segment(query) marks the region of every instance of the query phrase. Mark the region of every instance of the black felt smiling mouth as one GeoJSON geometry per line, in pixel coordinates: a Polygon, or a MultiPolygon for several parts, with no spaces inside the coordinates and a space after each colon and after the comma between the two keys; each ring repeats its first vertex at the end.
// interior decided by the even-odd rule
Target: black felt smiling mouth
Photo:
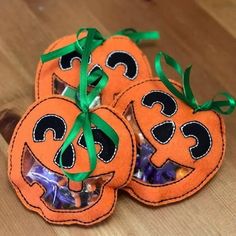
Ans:
{"type": "Polygon", "coordinates": [[[59,210],[62,209],[73,210],[86,208],[92,205],[99,200],[102,194],[103,189],[108,182],[113,178],[113,173],[102,174],[102,175],[90,177],[82,182],[82,189],[79,191],[74,191],[70,190],[69,183],[68,179],[62,174],[57,173],[51,170],[42,164],[32,152],[26,143],[25,144],[22,157],[22,175],[26,182],[30,185],[36,183],[43,187],[44,193],[41,197],[47,206],[51,209],[59,210]]]}
{"type": "MultiPolygon", "coordinates": [[[[45,192],[42,198],[49,207],[55,209],[78,209],[86,207],[98,201],[101,196],[103,187],[112,179],[113,173],[107,173],[97,176],[90,177],[82,182],[83,185],[76,183],[76,192],[71,185],[71,182],[61,172],[57,172],[55,168],[51,167],[53,170],[46,166],[35,156],[26,143],[23,149],[25,149],[23,154],[24,158],[23,162],[27,168],[22,172],[25,179],[30,185],[36,182],[37,183],[44,188],[45,192]]],[[[54,114],[47,114],[38,119],[34,126],[32,134],[34,143],[45,143],[48,131],[52,133],[54,141],[63,141],[65,137],[68,127],[65,120],[61,116],[54,114]]],[[[94,126],[92,129],[94,140],[100,147],[100,151],[96,156],[104,163],[109,163],[115,156],[116,152],[116,148],[107,135],[94,126]],[[108,145],[110,141],[112,143],[108,145]]],[[[62,155],[62,167],[65,169],[72,169],[77,161],[77,157],[75,149],[75,145],[86,149],[86,145],[83,132],[78,139],[76,144],[71,143],[62,155]]],[[[48,164],[50,167],[50,164],[60,167],[60,154],[61,148],[59,148],[54,156],[49,157],[48,164]]]]}
{"type": "Polygon", "coordinates": [[[167,159],[165,163],[162,166],[158,167],[154,166],[150,161],[151,160],[146,160],[145,158],[141,159],[141,157],[137,162],[135,171],[134,176],[135,177],[145,183],[153,185],[166,185],[178,182],[179,181],[191,174],[194,170],[193,168],[187,167],[180,164],[171,160],[172,159],[167,159]]]}

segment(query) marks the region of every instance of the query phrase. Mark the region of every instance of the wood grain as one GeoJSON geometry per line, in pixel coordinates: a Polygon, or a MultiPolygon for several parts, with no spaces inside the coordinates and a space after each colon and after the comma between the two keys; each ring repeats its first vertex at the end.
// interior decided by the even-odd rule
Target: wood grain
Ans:
{"type": "Polygon", "coordinates": [[[134,27],[140,30],[160,30],[162,39],[156,43],[143,43],[142,48],[149,58],[152,65],[155,54],[160,50],[164,50],[178,60],[183,65],[193,64],[192,79],[192,85],[200,102],[210,98],[217,91],[226,90],[236,96],[236,87],[235,76],[236,72],[235,59],[236,48],[235,37],[236,33],[235,22],[235,0],[168,0],[164,1],[144,0],[135,0],[131,1],[123,0],[89,0],[83,1],[69,0],[65,1],[47,0],[10,0],[0,2],[0,117],[1,121],[0,126],[0,164],[2,168],[0,175],[1,179],[0,192],[1,196],[0,201],[1,208],[0,215],[0,235],[79,235],[83,236],[98,235],[194,235],[236,235],[236,155],[235,140],[236,114],[225,118],[227,127],[227,149],[225,161],[217,176],[201,191],[189,199],[177,204],[156,208],[146,207],[131,199],[126,193],[120,192],[118,204],[112,217],[100,224],[89,228],[74,226],[67,227],[50,225],[37,215],[25,209],[16,196],[8,181],[7,174],[7,142],[18,116],[13,114],[22,115],[26,109],[34,100],[34,76],[39,56],[50,43],[60,37],[74,32],[79,28],[85,26],[98,28],[103,33],[107,35],[122,28],[134,27]],[[6,133],[6,127],[10,132],[6,133]]]}
{"type": "Polygon", "coordinates": [[[230,33],[235,37],[236,37],[236,13],[235,15],[236,9],[236,1],[234,0],[223,0],[225,1],[219,0],[198,0],[197,3],[206,11],[218,22],[230,33]]]}

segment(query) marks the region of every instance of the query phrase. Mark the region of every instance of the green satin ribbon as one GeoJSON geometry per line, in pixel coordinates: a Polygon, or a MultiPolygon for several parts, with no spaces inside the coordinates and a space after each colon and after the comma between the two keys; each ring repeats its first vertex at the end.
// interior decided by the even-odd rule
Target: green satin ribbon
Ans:
{"type": "Polygon", "coordinates": [[[139,32],[132,28],[128,28],[121,30],[115,33],[115,35],[121,35],[129,37],[129,38],[137,44],[144,40],[157,40],[161,37],[160,36],[159,32],[155,31],[139,32]]]}
{"type": "Polygon", "coordinates": [[[160,79],[164,84],[174,95],[193,108],[194,112],[202,111],[213,110],[221,114],[225,114],[226,115],[231,114],[234,110],[236,106],[236,101],[229,93],[225,92],[220,93],[213,97],[213,99],[206,102],[202,104],[198,104],[198,103],[194,95],[190,86],[190,78],[191,66],[189,66],[184,72],[180,65],[171,57],[167,53],[160,52],[156,55],[155,62],[155,68],[156,72],[160,79]],[[162,56],[165,60],[166,64],[172,67],[180,76],[182,80],[182,84],[183,88],[181,93],[169,80],[162,68],[161,64],[161,60],[162,56]],[[218,96],[224,96],[227,100],[214,100],[218,96]],[[225,110],[223,109],[228,108],[225,110]]]}
{"type": "MultiPolygon", "coordinates": [[[[63,56],[74,51],[78,51],[81,55],[83,50],[82,47],[84,45],[86,38],[86,37],[81,38],[83,39],[78,39],[78,32],[77,34],[77,41],[70,44],[64,47],[49,53],[41,56],[41,61],[44,62],[55,59],[61,56],[63,56]]],[[[115,35],[121,35],[129,37],[131,40],[138,44],[139,43],[144,40],[156,40],[160,38],[159,32],[155,31],[145,32],[139,32],[134,29],[130,28],[126,28],[115,33],[115,35]]],[[[92,51],[97,47],[101,45],[106,39],[100,33],[94,36],[93,42],[91,46],[92,51]]]]}
{"type": "MultiPolygon", "coordinates": [[[[78,39],[79,36],[81,32],[81,30],[83,31],[83,29],[80,30],[78,31],[76,35],[77,40],[74,42],[66,46],[53,51],[46,54],[41,55],[41,60],[43,63],[57,58],[68,54],[74,51],[76,51],[80,53],[81,55],[83,52],[83,48],[85,44],[86,40],[86,36],[80,39],[78,39]]],[[[91,47],[91,52],[96,48],[102,44],[105,40],[105,39],[97,30],[97,32],[92,40],[91,47]]]]}
{"type": "MultiPolygon", "coordinates": [[[[80,71],[80,84],[76,90],[68,88],[66,95],[73,99],[82,112],[76,119],[72,128],[68,136],[62,146],[59,160],[60,166],[64,174],[70,179],[74,181],[81,181],[87,178],[93,172],[96,167],[96,151],[93,136],[91,129],[91,124],[93,124],[102,130],[113,142],[118,147],[119,139],[115,131],[104,121],[94,113],[90,112],[89,108],[95,97],[98,96],[106,85],[108,79],[105,73],[101,70],[92,72],[88,76],[87,70],[90,54],[94,49],[103,44],[106,39],[95,29],[82,29],[77,32],[76,41],[64,47],[43,55],[41,56],[41,60],[43,63],[65,55],[74,51],[79,52],[82,56],[80,71]],[[90,171],[81,173],[70,173],[64,170],[62,163],[62,156],[66,149],[73,141],[81,129],[83,130],[89,156],[90,160],[90,171]],[[87,86],[91,84],[98,79],[99,81],[96,86],[87,95],[87,86]],[[78,39],[80,34],[85,30],[89,33],[85,37],[78,39]]],[[[124,29],[115,33],[115,35],[122,35],[128,37],[137,44],[144,40],[155,40],[160,38],[159,33],[155,31],[149,32],[138,32],[134,29],[124,29]]]]}
{"type": "Polygon", "coordinates": [[[117,148],[119,143],[119,138],[117,134],[113,128],[101,118],[93,112],[89,110],[89,108],[95,97],[98,96],[105,87],[108,81],[107,75],[101,70],[95,71],[88,75],[88,64],[90,55],[93,50],[104,42],[104,39],[99,32],[95,29],[92,28],[80,29],[77,34],[77,40],[82,31],[87,31],[86,37],[80,39],[73,43],[62,48],[41,56],[43,62],[55,59],[75,50],[81,53],[82,57],[80,71],[80,83],[76,91],[74,99],[77,105],[81,112],[76,118],[72,128],[69,133],[65,141],[62,146],[59,159],[60,167],[65,175],[70,179],[74,181],[80,182],[89,177],[96,167],[97,160],[96,151],[92,130],[91,128],[92,124],[102,130],[112,141],[117,148]],[[81,129],[83,131],[90,161],[90,170],[86,172],[76,173],[70,173],[64,170],[62,160],[63,154],[67,148],[73,141],[78,135],[81,129]],[[87,88],[89,86],[87,85],[99,79],[99,81],[96,86],[88,93],[87,88]]]}

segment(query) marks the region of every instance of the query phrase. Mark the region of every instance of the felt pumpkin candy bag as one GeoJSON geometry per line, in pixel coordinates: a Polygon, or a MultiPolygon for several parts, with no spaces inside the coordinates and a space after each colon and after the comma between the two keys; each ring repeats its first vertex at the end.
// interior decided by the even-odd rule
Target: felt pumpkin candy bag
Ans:
{"type": "MultiPolygon", "coordinates": [[[[101,95],[102,104],[111,104],[111,102],[116,95],[128,86],[132,85],[136,81],[138,81],[143,78],[151,78],[152,75],[150,66],[146,57],[136,44],[142,40],[159,38],[158,32],[137,32],[132,29],[125,29],[106,39],[101,37],[102,42],[91,54],[89,60],[89,73],[101,69],[108,75],[109,79],[108,85],[106,86],[101,95]]],[[[69,45],[71,46],[62,56],[54,58],[53,60],[48,61],[47,55],[45,55],[41,59],[49,62],[45,63],[39,62],[36,74],[35,87],[35,93],[36,99],[42,98],[46,96],[50,96],[54,94],[64,94],[67,88],[74,89],[78,86],[79,81],[77,76],[79,72],[82,52],[82,48],[78,48],[76,43],[77,35],[73,34],[62,38],[51,44],[45,52],[45,54],[50,54],[52,52],[69,45]]],[[[86,36],[86,34],[82,34],[80,38],[81,46],[86,36]]],[[[92,85],[96,84],[95,80],[92,85]]]]}
{"type": "Polygon", "coordinates": [[[212,100],[200,105],[199,105],[194,97],[189,84],[190,66],[184,73],[179,65],[173,58],[161,52],[156,56],[156,71],[160,79],[155,78],[137,83],[123,91],[114,102],[113,107],[124,115],[131,125],[136,136],[137,146],[137,160],[132,180],[129,185],[123,188],[139,201],[149,205],[161,205],[179,201],[192,195],[202,188],[215,175],[222,163],[225,152],[225,127],[224,122],[219,113],[224,114],[229,114],[234,110],[236,103],[234,99],[227,93],[222,94],[228,99],[225,101],[216,101],[212,100]],[[163,55],[168,65],[172,66],[183,79],[182,85],[174,81],[169,81],[162,69],[160,61],[163,55]],[[222,110],[223,107],[229,107],[227,111],[222,110]]]}
{"type": "Polygon", "coordinates": [[[127,121],[112,108],[101,106],[94,109],[89,108],[94,99],[106,85],[108,79],[105,73],[101,71],[87,75],[87,64],[92,47],[93,38],[99,38],[100,34],[94,29],[87,29],[88,33],[82,58],[80,76],[81,80],[74,101],[58,95],[41,99],[31,105],[16,127],[9,146],[9,163],[8,167],[9,179],[22,203],[29,209],[38,213],[47,221],[57,224],[73,224],[90,225],[101,221],[111,215],[115,207],[118,189],[128,184],[131,178],[136,158],[135,141],[134,135],[127,121]],[[87,89],[87,80],[92,79],[99,81],[90,93],[87,89]]]}
{"type": "MultiPolygon", "coordinates": [[[[60,153],[63,142],[71,129],[75,118],[80,112],[74,103],[69,99],[58,97],[50,97],[38,101],[31,106],[20,121],[15,130],[9,149],[9,178],[18,196],[22,202],[27,208],[40,214],[43,218],[52,223],[59,224],[79,224],[88,225],[96,223],[106,218],[113,212],[117,198],[117,189],[124,186],[129,182],[135,161],[135,145],[132,131],[126,121],[112,109],[108,107],[103,107],[97,108],[94,112],[111,125],[114,129],[119,137],[119,144],[117,147],[108,136],[100,129],[95,126],[92,129],[97,151],[97,164],[95,169],[89,177],[80,182],[76,182],[64,175],[60,167],[60,153]]],[[[84,134],[80,133],[76,139],[70,145],[63,154],[62,167],[70,174],[74,174],[77,172],[89,172],[90,166],[84,134]]]]}

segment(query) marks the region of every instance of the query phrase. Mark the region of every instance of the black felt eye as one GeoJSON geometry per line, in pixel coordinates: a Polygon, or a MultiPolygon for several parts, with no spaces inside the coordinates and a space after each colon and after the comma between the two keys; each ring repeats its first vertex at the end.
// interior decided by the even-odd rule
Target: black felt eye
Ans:
{"type": "MultiPolygon", "coordinates": [[[[52,114],[48,115],[46,115],[42,117],[37,121],[33,130],[33,138],[34,142],[46,142],[46,137],[45,139],[46,134],[49,130],[53,132],[53,140],[58,141],[62,141],[64,138],[66,131],[66,125],[65,121],[62,117],[52,114]]],[[[73,144],[70,144],[65,151],[62,156],[62,166],[67,169],[71,168],[74,166],[76,157],[73,144]]],[[[60,162],[59,160],[61,149],[59,149],[56,154],[54,158],[54,163],[59,166],[60,166],[60,162]]]]}
{"type": "Polygon", "coordinates": [[[106,66],[112,69],[115,69],[117,66],[122,65],[125,67],[125,71],[124,76],[129,79],[133,81],[136,77],[138,73],[138,65],[136,61],[133,56],[131,56],[128,52],[124,51],[112,51],[114,52],[110,53],[106,61],[106,66]]]}
{"type": "Polygon", "coordinates": [[[163,92],[164,91],[154,90],[156,91],[152,91],[147,94],[143,96],[142,101],[142,105],[147,106],[145,107],[152,108],[155,104],[159,104],[162,106],[161,113],[166,116],[169,117],[173,116],[177,111],[178,108],[175,100],[172,96],[167,93],[163,92]]]}
{"type": "MultiPolygon", "coordinates": [[[[92,130],[94,138],[95,143],[100,145],[101,149],[97,156],[100,160],[106,163],[108,163],[114,159],[116,152],[116,148],[114,144],[107,135],[97,128],[93,128],[92,130]]],[[[87,149],[85,141],[84,135],[82,134],[79,139],[78,142],[79,145],[87,149]]]]}
{"type": "MultiPolygon", "coordinates": [[[[82,59],[82,56],[79,52],[75,51],[72,52],[67,54],[59,58],[59,66],[61,70],[68,70],[72,69],[72,65],[74,60],[79,60],[80,63],[82,59]]],[[[91,58],[90,56],[89,63],[91,62],[91,58]]]]}
{"type": "Polygon", "coordinates": [[[50,115],[46,115],[40,118],[36,123],[33,130],[33,138],[34,142],[41,142],[45,141],[45,136],[47,131],[51,130],[53,133],[53,138],[55,141],[59,140],[63,140],[66,130],[66,124],[63,118],[53,114],[48,114],[50,115]]]}
{"type": "Polygon", "coordinates": [[[156,141],[157,141],[161,144],[167,144],[172,138],[175,132],[175,125],[173,121],[171,121],[167,120],[167,121],[161,123],[154,126],[151,130],[152,135],[156,141]]]}
{"type": "MultiPolygon", "coordinates": [[[[65,151],[62,156],[62,167],[66,169],[69,169],[73,167],[75,163],[76,159],[76,157],[73,145],[71,144],[70,144],[65,151]]],[[[60,157],[61,149],[59,149],[55,156],[54,161],[54,163],[60,167],[60,157]]]]}
{"type": "Polygon", "coordinates": [[[185,138],[186,137],[192,137],[196,139],[196,143],[194,146],[190,147],[190,152],[193,159],[197,160],[207,155],[210,150],[212,146],[212,138],[210,133],[206,126],[205,126],[201,123],[197,121],[193,121],[185,124],[181,127],[181,130],[185,138]]]}

